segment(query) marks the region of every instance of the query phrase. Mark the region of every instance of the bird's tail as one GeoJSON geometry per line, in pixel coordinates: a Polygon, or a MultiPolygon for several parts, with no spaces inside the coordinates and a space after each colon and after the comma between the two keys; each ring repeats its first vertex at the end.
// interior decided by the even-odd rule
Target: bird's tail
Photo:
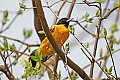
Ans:
{"type": "MultiPolygon", "coordinates": [[[[24,67],[28,67],[26,65],[27,62],[31,61],[33,67],[37,66],[36,65],[36,61],[32,60],[31,57],[31,56],[35,56],[35,51],[39,49],[36,49],[30,53],[22,55],[20,61],[20,65],[21,63],[22,67],[26,68],[24,67]]],[[[46,67],[42,64],[41,63],[41,68],[40,69],[41,73],[44,73],[46,71],[46,67]]]]}
{"type": "Polygon", "coordinates": [[[23,66],[21,67],[26,67],[26,62],[29,62],[30,54],[32,53],[27,53],[29,54],[25,54],[20,57],[20,64],[23,66]]]}

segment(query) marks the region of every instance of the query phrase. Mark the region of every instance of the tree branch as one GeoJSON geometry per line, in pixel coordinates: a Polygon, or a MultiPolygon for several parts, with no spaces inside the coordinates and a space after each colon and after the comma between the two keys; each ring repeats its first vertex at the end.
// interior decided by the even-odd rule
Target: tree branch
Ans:
{"type": "MultiPolygon", "coordinates": [[[[42,31],[43,30],[42,27],[41,23],[39,19],[39,16],[37,12],[37,9],[33,9],[34,15],[34,26],[36,30],[36,32],[39,37],[40,41],[42,41],[45,37],[45,35],[43,34],[39,34],[38,31],[42,31]]],[[[33,7],[36,7],[35,2],[36,1],[32,0],[33,7]]]]}
{"type": "MultiPolygon", "coordinates": [[[[50,42],[53,47],[58,55],[59,55],[61,59],[65,62],[65,55],[61,49],[59,47],[55,41],[52,35],[49,30],[46,20],[44,16],[44,11],[43,13],[42,5],[40,0],[35,0],[38,13],[39,17],[40,20],[46,34],[46,35],[50,42]]],[[[79,74],[80,77],[85,80],[90,80],[90,79],[83,69],[82,69],[71,60],[67,57],[68,62],[68,66],[70,67],[79,74]]]]}
{"type": "Polygon", "coordinates": [[[12,74],[12,73],[8,71],[4,65],[0,65],[0,71],[4,73],[6,75],[9,80],[17,80],[12,74]]]}

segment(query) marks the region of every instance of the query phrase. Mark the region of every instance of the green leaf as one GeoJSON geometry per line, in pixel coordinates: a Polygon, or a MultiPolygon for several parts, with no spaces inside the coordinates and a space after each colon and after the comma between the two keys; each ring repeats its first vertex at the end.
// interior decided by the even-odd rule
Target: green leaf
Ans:
{"type": "Polygon", "coordinates": [[[8,16],[8,11],[6,9],[3,13],[2,24],[3,25],[5,25],[8,20],[7,18],[8,16]]]}
{"type": "Polygon", "coordinates": [[[18,60],[15,60],[13,63],[13,65],[16,65],[18,62],[18,60]]]}
{"type": "Polygon", "coordinates": [[[21,10],[16,14],[20,15],[24,12],[21,10]]]}
{"type": "Polygon", "coordinates": [[[109,69],[109,73],[112,74],[112,65],[109,69]]]}
{"type": "Polygon", "coordinates": [[[6,18],[8,17],[8,11],[6,9],[3,13],[3,17],[6,18]]]}
{"type": "Polygon", "coordinates": [[[106,73],[107,71],[108,73],[108,70],[106,66],[104,68],[106,73]]]}
{"type": "Polygon", "coordinates": [[[32,33],[32,30],[27,30],[28,35],[27,38],[31,37],[32,33]]]}
{"type": "Polygon", "coordinates": [[[37,33],[41,34],[45,34],[45,32],[44,31],[40,31],[37,33]]]}
{"type": "Polygon", "coordinates": [[[96,2],[103,3],[107,0],[96,0],[96,2]]]}
{"type": "Polygon", "coordinates": [[[65,46],[65,48],[66,52],[69,52],[70,46],[68,42],[65,46]]]}
{"type": "Polygon", "coordinates": [[[117,0],[116,2],[115,0],[114,6],[120,8],[120,5],[119,0],[117,0]]]}
{"type": "Polygon", "coordinates": [[[102,57],[103,52],[101,48],[100,51],[100,57],[102,57]]]}
{"type": "Polygon", "coordinates": [[[61,80],[61,72],[60,70],[57,76],[58,79],[56,80],[61,80]]]}
{"type": "Polygon", "coordinates": [[[103,37],[106,37],[107,35],[107,30],[104,28],[103,34],[102,32],[103,37]]]}
{"type": "Polygon", "coordinates": [[[75,30],[74,26],[71,25],[67,28],[71,31],[69,32],[74,35],[75,31],[75,30]]]}
{"type": "Polygon", "coordinates": [[[98,9],[96,12],[96,17],[99,17],[100,15],[100,13],[98,9]]]}
{"type": "Polygon", "coordinates": [[[88,18],[90,19],[86,19],[86,22],[93,23],[92,20],[93,22],[93,18],[88,18]]]}
{"type": "Polygon", "coordinates": [[[110,28],[111,31],[113,32],[118,31],[118,27],[116,23],[114,23],[110,28]]]}
{"type": "Polygon", "coordinates": [[[88,12],[86,12],[86,14],[82,17],[85,18],[87,19],[89,16],[88,12]]]}
{"type": "Polygon", "coordinates": [[[113,44],[110,44],[109,48],[110,46],[110,51],[111,51],[115,50],[113,48],[113,44]]]}
{"type": "Polygon", "coordinates": [[[100,66],[102,64],[102,60],[100,60],[100,66]]]}
{"type": "Polygon", "coordinates": [[[19,3],[20,8],[21,8],[25,10],[27,8],[26,5],[25,5],[21,3],[19,3]]]}
{"type": "Polygon", "coordinates": [[[13,43],[10,47],[10,50],[15,51],[16,51],[16,47],[13,43]]]}
{"type": "Polygon", "coordinates": [[[31,62],[26,62],[26,69],[24,71],[24,75],[23,73],[22,78],[27,78],[31,75],[35,73],[34,68],[32,66],[31,62]]]}
{"type": "Polygon", "coordinates": [[[107,39],[112,43],[116,43],[116,39],[112,33],[107,39]]]}
{"type": "Polygon", "coordinates": [[[8,51],[8,42],[6,38],[6,37],[3,38],[4,42],[4,51],[8,51]]]}
{"type": "Polygon", "coordinates": [[[0,45],[0,52],[4,51],[3,50],[3,47],[0,45]]]}
{"type": "Polygon", "coordinates": [[[72,71],[71,72],[71,77],[72,79],[70,80],[77,80],[78,77],[76,76],[78,76],[76,72],[72,71]]]}
{"type": "Polygon", "coordinates": [[[32,30],[31,29],[25,30],[27,29],[23,29],[23,34],[25,39],[26,39],[30,38],[32,34],[32,30]]]}
{"type": "Polygon", "coordinates": [[[87,28],[88,28],[88,24],[85,24],[84,27],[87,28]]]}
{"type": "Polygon", "coordinates": [[[31,56],[31,57],[34,61],[39,62],[42,60],[42,54],[41,54],[39,49],[38,49],[36,50],[35,51],[35,56],[31,56]]]}
{"type": "Polygon", "coordinates": [[[89,43],[88,43],[84,46],[87,48],[89,48],[89,43]]]}
{"type": "Polygon", "coordinates": [[[106,46],[106,47],[108,51],[113,51],[114,49],[113,48],[113,44],[112,43],[106,46]]]}

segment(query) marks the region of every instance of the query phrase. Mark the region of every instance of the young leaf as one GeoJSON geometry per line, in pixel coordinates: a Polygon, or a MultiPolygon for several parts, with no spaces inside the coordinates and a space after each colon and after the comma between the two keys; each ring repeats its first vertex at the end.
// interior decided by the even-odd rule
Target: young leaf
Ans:
{"type": "Polygon", "coordinates": [[[71,25],[67,28],[71,31],[69,32],[74,35],[75,31],[75,30],[74,26],[71,25]]]}
{"type": "Polygon", "coordinates": [[[120,4],[119,1],[115,1],[114,6],[120,8],[120,4]]]}
{"type": "Polygon", "coordinates": [[[102,32],[103,37],[106,37],[107,35],[107,30],[104,28],[103,34],[102,32]]]}
{"type": "Polygon", "coordinates": [[[68,42],[65,46],[65,50],[68,52],[69,52],[70,46],[68,42]]]}
{"type": "Polygon", "coordinates": [[[90,16],[89,15],[88,12],[86,12],[86,14],[82,17],[86,19],[90,16]]]}
{"type": "Polygon", "coordinates": [[[88,43],[84,46],[87,48],[89,48],[89,43],[88,43]]]}
{"type": "Polygon", "coordinates": [[[31,57],[34,61],[39,62],[42,60],[42,54],[41,54],[39,49],[38,48],[35,52],[35,56],[31,56],[31,57]]]}
{"type": "Polygon", "coordinates": [[[8,16],[8,11],[6,9],[3,13],[2,24],[3,25],[5,25],[8,20],[7,18],[8,16]]]}
{"type": "Polygon", "coordinates": [[[112,43],[107,46],[106,47],[108,51],[113,51],[114,49],[113,48],[113,44],[112,43]]]}
{"type": "Polygon", "coordinates": [[[24,12],[21,10],[16,14],[20,15],[24,12]]]}
{"type": "Polygon", "coordinates": [[[27,8],[26,5],[25,5],[21,3],[19,3],[20,8],[21,8],[25,10],[27,8]]]}
{"type": "Polygon", "coordinates": [[[106,66],[104,68],[106,73],[107,71],[108,73],[108,70],[106,66]]]}
{"type": "Polygon", "coordinates": [[[0,46],[0,51],[1,53],[3,49],[1,45],[0,46]]]}
{"type": "Polygon", "coordinates": [[[3,38],[4,42],[4,50],[7,51],[8,49],[8,42],[6,38],[6,37],[3,38]]]}
{"type": "Polygon", "coordinates": [[[86,22],[93,23],[92,20],[93,22],[93,18],[88,18],[90,19],[86,19],[86,22]]]}
{"type": "Polygon", "coordinates": [[[29,30],[23,29],[23,34],[25,39],[30,38],[32,34],[32,30],[30,28],[29,30]]]}
{"type": "Polygon", "coordinates": [[[88,28],[88,24],[85,24],[84,27],[87,28],[88,28]]]}
{"type": "Polygon", "coordinates": [[[32,33],[32,30],[27,30],[28,35],[27,38],[31,37],[32,33]]]}
{"type": "Polygon", "coordinates": [[[15,60],[13,63],[13,65],[16,65],[18,62],[18,60],[15,60]]]}
{"type": "Polygon", "coordinates": [[[113,32],[118,31],[118,27],[116,23],[114,23],[110,28],[111,31],[113,32]]]}
{"type": "Polygon", "coordinates": [[[100,66],[102,64],[102,60],[100,60],[100,66]]]}
{"type": "Polygon", "coordinates": [[[100,13],[98,9],[96,12],[96,17],[99,17],[100,15],[100,13]]]}
{"type": "Polygon", "coordinates": [[[102,57],[103,52],[101,48],[100,51],[100,57],[102,57]]]}
{"type": "Polygon", "coordinates": [[[16,47],[13,43],[10,47],[10,50],[15,51],[16,49],[16,47]]]}
{"type": "Polygon", "coordinates": [[[112,74],[112,65],[109,69],[109,73],[112,74]]]}
{"type": "Polygon", "coordinates": [[[61,80],[61,72],[60,70],[57,76],[58,79],[56,80],[61,80]]]}
{"type": "Polygon", "coordinates": [[[76,76],[78,76],[76,72],[72,71],[71,73],[71,77],[72,79],[70,80],[77,80],[78,77],[76,76]]]}
{"type": "Polygon", "coordinates": [[[45,32],[44,31],[40,31],[37,33],[41,34],[45,34],[45,32]]]}

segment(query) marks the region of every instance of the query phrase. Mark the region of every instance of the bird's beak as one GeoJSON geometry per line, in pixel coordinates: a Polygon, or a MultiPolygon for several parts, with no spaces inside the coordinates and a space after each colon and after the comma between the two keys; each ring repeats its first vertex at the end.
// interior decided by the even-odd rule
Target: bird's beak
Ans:
{"type": "Polygon", "coordinates": [[[73,20],[75,18],[70,18],[72,19],[68,19],[67,22],[69,22],[73,20]]]}

